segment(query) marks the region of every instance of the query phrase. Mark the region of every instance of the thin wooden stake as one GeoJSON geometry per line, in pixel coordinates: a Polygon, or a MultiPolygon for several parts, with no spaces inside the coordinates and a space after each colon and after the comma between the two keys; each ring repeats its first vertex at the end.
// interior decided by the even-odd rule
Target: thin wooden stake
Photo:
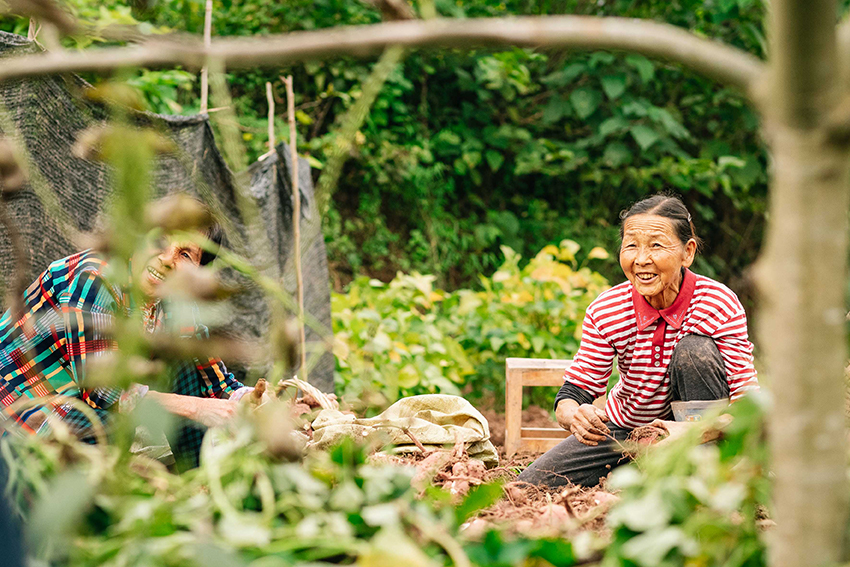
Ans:
{"type": "Polygon", "coordinates": [[[275,135],[274,119],[275,115],[275,106],[271,83],[266,81],[266,93],[268,105],[268,144],[269,152],[273,152],[276,144],[275,135]]]}
{"type": "Polygon", "coordinates": [[[286,86],[288,118],[290,132],[289,141],[291,157],[291,181],[293,200],[293,228],[294,238],[296,281],[297,287],[298,315],[301,345],[301,380],[308,381],[308,372],[306,354],[306,338],[304,316],[304,291],[301,261],[301,240],[300,229],[301,203],[298,180],[297,134],[295,120],[294,97],[292,76],[280,77],[286,86]]]}
{"type": "MultiPolygon", "coordinates": [[[[207,61],[201,71],[201,90],[200,113],[207,113],[208,108],[209,86],[208,78],[209,72],[209,65],[207,61]]],[[[206,0],[205,12],[204,35],[204,44],[205,48],[209,48],[211,44],[212,4],[212,0],[206,0]]]]}

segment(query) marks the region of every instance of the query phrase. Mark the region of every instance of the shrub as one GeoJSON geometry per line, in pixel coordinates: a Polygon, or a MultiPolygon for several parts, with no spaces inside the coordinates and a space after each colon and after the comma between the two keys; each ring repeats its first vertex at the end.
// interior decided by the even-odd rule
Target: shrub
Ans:
{"type": "Polygon", "coordinates": [[[697,444],[700,431],[695,428],[678,441],[649,451],[634,464],[617,469],[610,478],[609,488],[621,491],[622,502],[610,512],[606,521],[612,532],[611,542],[606,549],[602,566],[657,567],[721,565],[732,567],[763,567],[766,563],[763,531],[771,522],[766,517],[771,483],[767,474],[769,466],[764,434],[764,398],[756,394],[748,396],[732,405],[727,412],[735,417],[716,443],[697,444]]]}
{"type": "MultiPolygon", "coordinates": [[[[558,246],[548,245],[521,268],[521,255],[503,246],[504,261],[492,277],[480,277],[481,290],[464,289],[449,293],[434,287],[435,276],[399,273],[389,285],[363,277],[354,279],[346,294],[333,294],[332,301],[337,360],[336,375],[337,389],[349,400],[359,400],[363,406],[381,407],[401,396],[429,393],[468,394],[474,397],[493,396],[500,400],[504,392],[504,365],[506,357],[570,358],[576,353],[580,339],[581,325],[586,308],[607,286],[606,279],[586,266],[578,266],[575,257],[580,245],[566,239],[558,246]]],[[[594,248],[587,256],[587,262],[608,257],[602,248],[594,248]]]]}

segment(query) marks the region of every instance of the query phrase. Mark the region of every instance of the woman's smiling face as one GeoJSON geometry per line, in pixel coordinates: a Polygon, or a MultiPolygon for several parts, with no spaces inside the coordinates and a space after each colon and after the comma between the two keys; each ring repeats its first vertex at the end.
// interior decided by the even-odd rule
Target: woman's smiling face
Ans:
{"type": "Polygon", "coordinates": [[[671,306],[678,294],[682,278],[682,269],[692,265],[697,245],[693,238],[683,244],[676,234],[671,221],[665,217],[652,214],[638,214],[627,218],[623,225],[623,238],[620,254],[620,265],[627,278],[639,293],[656,309],[661,309],[671,306]]]}
{"type": "Polygon", "coordinates": [[[202,253],[201,247],[190,241],[181,241],[166,235],[156,247],[147,252],[147,262],[142,263],[143,257],[137,261],[138,265],[144,266],[141,273],[135,275],[140,289],[145,297],[153,299],[156,295],[156,291],[163,280],[175,270],[186,264],[199,266],[202,253]]]}

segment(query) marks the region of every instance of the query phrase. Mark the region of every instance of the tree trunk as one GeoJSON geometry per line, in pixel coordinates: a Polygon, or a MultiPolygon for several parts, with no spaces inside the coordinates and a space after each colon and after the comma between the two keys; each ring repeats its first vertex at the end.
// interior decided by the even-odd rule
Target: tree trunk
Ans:
{"type": "Polygon", "coordinates": [[[769,226],[765,248],[759,271],[762,305],[760,342],[767,356],[769,387],[774,396],[770,433],[775,476],[774,499],[777,526],[772,535],[769,561],[773,567],[808,567],[830,564],[840,559],[847,507],[843,373],[846,351],[844,339],[844,296],[847,249],[848,178],[850,157],[845,146],[829,136],[827,121],[840,96],[835,41],[836,4],[834,0],[773,0],[771,62],[768,87],[769,97],[763,102],[766,135],[772,151],[773,163],[769,226]]]}

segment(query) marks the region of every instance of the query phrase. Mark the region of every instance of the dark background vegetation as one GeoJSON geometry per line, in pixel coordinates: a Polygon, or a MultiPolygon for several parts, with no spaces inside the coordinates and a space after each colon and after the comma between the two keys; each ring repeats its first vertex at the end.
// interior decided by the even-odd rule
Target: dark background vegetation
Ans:
{"type": "MultiPolygon", "coordinates": [[[[389,282],[398,270],[435,274],[442,289],[480,286],[479,276],[492,274],[502,261],[500,246],[506,244],[529,259],[545,245],[569,238],[583,245],[578,260],[595,246],[616,251],[618,212],[640,197],[659,191],[679,192],[694,214],[696,226],[706,245],[696,271],[722,280],[747,297],[746,268],[757,256],[764,227],[767,158],[757,132],[758,117],[739,95],[677,66],[632,55],[512,49],[469,52],[412,51],[387,81],[357,139],[327,213],[325,229],[335,289],[340,290],[359,274],[389,282]]],[[[243,138],[253,159],[266,151],[265,81],[272,81],[279,109],[285,108],[281,73],[295,75],[299,152],[311,156],[318,177],[342,114],[354,103],[374,61],[340,59],[277,69],[233,72],[228,77],[243,138]]],[[[452,18],[542,14],[610,15],[656,19],[699,32],[764,56],[763,5],[759,0],[588,1],[436,0],[437,13],[452,18]]],[[[258,35],[380,21],[380,11],[359,0],[215,0],[214,31],[215,35],[258,35]]],[[[204,0],[150,0],[130,6],[113,0],[98,3],[73,0],[80,17],[103,24],[141,22],[152,31],[203,32],[204,0]]],[[[199,85],[195,75],[180,71],[141,71],[132,80],[156,112],[192,114],[198,111],[199,85]]],[[[595,266],[614,284],[622,279],[614,255],[595,266]]],[[[26,33],[25,20],[0,20],[1,29],[26,33]]],[[[277,136],[288,137],[281,111],[277,136]]]]}

